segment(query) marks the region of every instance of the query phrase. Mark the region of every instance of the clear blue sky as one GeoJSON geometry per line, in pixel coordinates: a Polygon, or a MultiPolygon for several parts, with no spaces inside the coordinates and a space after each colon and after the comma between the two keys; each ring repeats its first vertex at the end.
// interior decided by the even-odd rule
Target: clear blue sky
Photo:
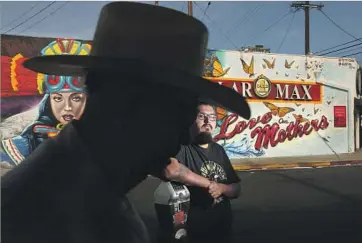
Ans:
{"type": "MultiPolygon", "coordinates": [[[[291,26],[283,44],[279,49],[280,53],[304,54],[304,12],[300,11],[296,13],[292,22],[293,13],[289,15],[267,31],[263,31],[289,10],[291,2],[213,2],[207,9],[208,1],[194,3],[194,16],[204,22],[210,30],[209,48],[216,49],[235,49],[240,46],[262,44],[276,53],[291,22],[291,26]],[[244,23],[238,24],[244,18],[244,23]]],[[[8,33],[12,34],[49,37],[70,37],[91,40],[93,35],[99,12],[102,6],[107,3],[106,1],[98,2],[69,2],[63,6],[64,2],[57,2],[29,21],[24,21],[50,3],[51,2],[1,2],[1,34],[21,23],[26,22],[8,33]],[[53,13],[59,7],[60,9],[53,13]]],[[[310,16],[310,40],[312,52],[316,52],[354,39],[336,27],[318,10],[312,9],[310,16]]],[[[340,26],[355,37],[362,38],[362,2],[341,2],[322,2],[324,6],[323,11],[340,26]]],[[[177,2],[160,2],[160,5],[187,12],[187,2],[179,1],[177,2]]],[[[341,56],[362,51],[362,45],[335,54],[332,56],[341,56]]],[[[355,56],[361,63],[362,53],[355,56]]],[[[361,43],[357,41],[350,45],[361,43]]],[[[150,0],[148,4],[154,4],[150,0]]]]}

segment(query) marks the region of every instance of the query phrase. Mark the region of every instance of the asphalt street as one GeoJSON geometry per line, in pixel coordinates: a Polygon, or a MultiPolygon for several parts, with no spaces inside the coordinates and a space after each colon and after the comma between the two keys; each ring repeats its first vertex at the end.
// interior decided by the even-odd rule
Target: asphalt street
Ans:
{"type": "MultiPolygon", "coordinates": [[[[291,243],[300,242],[336,242],[347,243],[351,242],[362,243],[362,166],[345,167],[268,171],[244,172],[238,173],[242,181],[242,196],[233,201],[234,229],[234,242],[256,243],[285,242],[291,243]]],[[[131,192],[129,197],[145,222],[154,240],[156,235],[157,223],[153,200],[153,193],[160,181],[154,177],[150,177],[131,192]]]]}

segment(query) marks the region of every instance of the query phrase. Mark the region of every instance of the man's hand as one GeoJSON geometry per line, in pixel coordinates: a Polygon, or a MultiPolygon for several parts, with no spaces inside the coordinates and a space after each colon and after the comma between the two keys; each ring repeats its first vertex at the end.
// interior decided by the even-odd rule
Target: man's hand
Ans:
{"type": "Polygon", "coordinates": [[[211,196],[215,199],[219,198],[223,193],[224,192],[224,188],[223,185],[215,182],[211,182],[209,186],[209,192],[211,196]]]}
{"type": "Polygon", "coordinates": [[[240,183],[226,184],[211,182],[209,188],[209,192],[211,196],[215,199],[216,199],[222,195],[232,199],[239,197],[241,192],[240,187],[240,183]]]}
{"type": "Polygon", "coordinates": [[[170,158],[170,162],[165,171],[165,175],[167,179],[168,178],[172,179],[176,177],[184,177],[187,172],[187,171],[184,166],[183,168],[176,158],[170,158]]]}

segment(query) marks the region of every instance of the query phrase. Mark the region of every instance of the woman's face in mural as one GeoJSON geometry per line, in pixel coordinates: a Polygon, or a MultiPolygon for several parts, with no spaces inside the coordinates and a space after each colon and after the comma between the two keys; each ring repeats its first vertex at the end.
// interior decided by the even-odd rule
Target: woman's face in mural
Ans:
{"type": "Polygon", "coordinates": [[[63,124],[67,123],[74,119],[78,120],[82,115],[85,107],[86,101],[86,96],[84,93],[70,92],[60,92],[56,93],[51,93],[50,98],[50,102],[52,111],[56,119],[63,124]]]}

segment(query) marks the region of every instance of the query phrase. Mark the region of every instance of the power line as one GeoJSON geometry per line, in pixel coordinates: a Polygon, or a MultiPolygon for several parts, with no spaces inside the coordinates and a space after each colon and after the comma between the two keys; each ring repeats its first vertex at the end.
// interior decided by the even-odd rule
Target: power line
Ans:
{"type": "Polygon", "coordinates": [[[21,14],[16,18],[11,21],[7,24],[3,26],[1,30],[2,30],[10,25],[20,19],[25,15],[32,10],[42,2],[38,2],[38,3],[34,5],[29,9],[21,14]]]}
{"type": "Polygon", "coordinates": [[[181,11],[182,13],[184,10],[184,9],[186,2],[184,0],[181,11]]]}
{"type": "Polygon", "coordinates": [[[362,43],[357,43],[359,44],[355,44],[351,46],[346,46],[348,47],[341,48],[337,50],[328,52],[320,55],[321,56],[325,56],[325,55],[340,51],[342,50],[349,49],[349,48],[357,46],[362,45],[362,43]]]}
{"type": "Polygon", "coordinates": [[[209,8],[211,4],[211,2],[208,2],[208,4],[206,8],[203,16],[201,20],[201,22],[204,18],[207,12],[207,11],[209,8]]]}
{"type": "Polygon", "coordinates": [[[359,40],[354,40],[344,43],[338,45],[325,49],[324,49],[320,51],[316,52],[313,53],[315,54],[327,51],[333,49],[337,47],[344,46],[344,45],[352,43],[357,41],[362,40],[362,38],[357,39],[359,40]]]}
{"type": "Polygon", "coordinates": [[[351,34],[339,25],[332,19],[321,9],[320,8],[321,13],[332,23],[338,28],[345,33],[356,40],[361,41],[360,39],[351,34]]]}
{"type": "Polygon", "coordinates": [[[252,12],[241,21],[237,27],[235,27],[236,30],[230,34],[234,34],[238,33],[241,28],[239,27],[243,25],[241,24],[245,24],[249,21],[250,21],[253,16],[254,15],[250,15],[253,13],[256,14],[265,4],[266,3],[261,3],[261,4],[256,7],[258,8],[253,9],[252,12]]]}
{"type": "Polygon", "coordinates": [[[289,33],[291,27],[294,19],[295,15],[296,12],[293,12],[292,18],[290,22],[288,27],[287,28],[286,32],[277,50],[277,54],[279,52],[282,46],[283,45],[286,38],[289,33]]]}
{"type": "Polygon", "coordinates": [[[267,31],[279,23],[279,22],[293,12],[290,10],[287,12],[282,16],[275,21],[264,30],[262,32],[260,35],[256,35],[249,41],[251,42],[257,39],[258,38],[267,31]]]}
{"type": "Polygon", "coordinates": [[[256,9],[258,5],[256,5],[250,13],[250,11],[246,11],[246,13],[241,16],[241,17],[237,19],[235,27],[232,27],[232,25],[229,29],[229,30],[226,31],[226,34],[228,34],[228,36],[231,31],[239,26],[239,23],[243,21],[245,17],[256,9]]]}
{"type": "Polygon", "coordinates": [[[362,51],[355,53],[343,56],[341,57],[348,57],[357,55],[362,53],[362,51]]]}
{"type": "Polygon", "coordinates": [[[63,2],[63,4],[61,5],[52,12],[38,21],[33,24],[22,31],[21,32],[23,33],[27,31],[36,25],[43,21],[49,17],[53,15],[67,4],[69,2],[63,2]]]}
{"type": "Polygon", "coordinates": [[[232,34],[234,34],[238,32],[239,31],[239,27],[244,23],[245,23],[252,18],[248,16],[250,16],[253,13],[255,13],[259,11],[265,4],[266,3],[262,3],[254,7],[251,11],[247,11],[237,22],[237,24],[234,28],[230,28],[227,32],[226,34],[230,36],[232,34]],[[232,32],[232,30],[235,30],[236,28],[236,31],[232,32]]]}
{"type": "Polygon", "coordinates": [[[215,24],[216,27],[219,32],[220,33],[221,33],[224,38],[228,41],[237,49],[239,49],[234,42],[231,41],[230,38],[228,38],[218,26],[218,24],[213,20],[211,18],[206,12],[206,11],[201,8],[196,1],[195,3],[194,1],[195,6],[199,8],[205,15],[209,20],[210,21],[215,24]]]}
{"type": "Polygon", "coordinates": [[[17,28],[25,23],[39,14],[48,8],[55,3],[57,2],[55,1],[54,1],[50,3],[45,7],[30,17],[24,21],[17,25],[5,32],[2,34],[5,34],[17,28]]]}
{"type": "Polygon", "coordinates": [[[339,53],[338,54],[338,55],[342,55],[341,54],[353,51],[360,50],[362,47],[356,47],[358,48],[354,48],[350,50],[343,51],[339,53]]]}

